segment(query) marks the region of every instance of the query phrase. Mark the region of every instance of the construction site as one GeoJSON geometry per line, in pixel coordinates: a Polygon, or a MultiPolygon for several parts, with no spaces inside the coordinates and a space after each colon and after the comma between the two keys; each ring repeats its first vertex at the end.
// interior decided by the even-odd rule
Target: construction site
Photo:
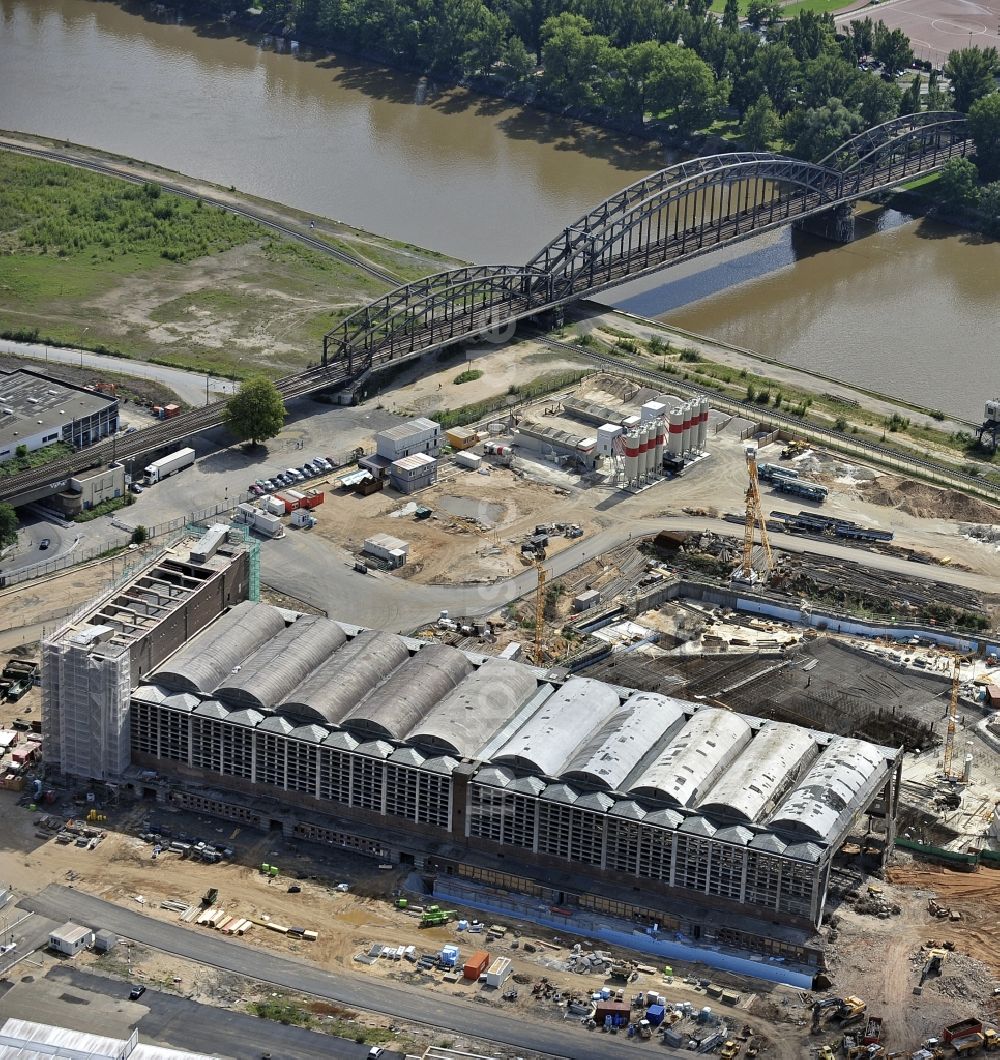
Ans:
{"type": "MultiPolygon", "coordinates": [[[[0,798],[21,804],[9,842],[25,856],[10,882],[28,889],[62,882],[164,921],[407,990],[459,996],[530,1021],[572,1023],[579,1032],[723,1055],[946,1057],[995,1049],[1000,1010],[996,873],[1000,870],[1000,658],[994,534],[1000,513],[982,501],[863,467],[707,407],[601,375],[567,392],[461,431],[413,420],[375,435],[375,453],[333,481],[310,529],[261,545],[245,524],[193,527],[89,583],[97,599],[23,638],[10,678],[35,665],[27,688],[0,708],[0,724],[14,734],[0,798]],[[412,589],[490,587],[417,627],[394,631],[342,619],[316,585],[272,591],[269,568],[304,541],[320,541],[331,562],[406,595],[412,589]]],[[[150,976],[189,984],[207,1005],[259,995],[151,950],[150,976]]],[[[422,1029],[352,1011],[347,1020],[416,1054],[422,1029]]],[[[37,623],[41,596],[18,590],[10,604],[37,623]]],[[[323,1013],[307,995],[287,1000],[342,1028],[343,1012],[323,1013]]]]}

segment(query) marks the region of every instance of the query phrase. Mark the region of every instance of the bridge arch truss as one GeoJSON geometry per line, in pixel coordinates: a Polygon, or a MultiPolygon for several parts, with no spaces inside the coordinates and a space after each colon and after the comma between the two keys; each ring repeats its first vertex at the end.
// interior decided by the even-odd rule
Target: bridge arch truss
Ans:
{"type": "Polygon", "coordinates": [[[924,112],[898,118],[853,137],[816,164],[770,153],[732,153],[702,157],[673,165],[640,180],[607,199],[564,230],[524,266],[476,266],[439,273],[395,289],[350,316],[324,337],[324,364],[335,359],[356,376],[378,363],[413,355],[476,336],[511,323],[802,218],[808,217],[937,170],[950,158],[971,153],[972,145],[964,116],[954,112],[924,112]]]}

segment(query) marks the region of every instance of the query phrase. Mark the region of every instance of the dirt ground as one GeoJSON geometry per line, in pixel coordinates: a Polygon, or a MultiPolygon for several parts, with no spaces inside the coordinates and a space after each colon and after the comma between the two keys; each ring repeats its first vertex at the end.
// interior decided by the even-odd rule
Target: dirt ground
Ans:
{"type": "MultiPolygon", "coordinates": [[[[591,509],[577,510],[557,488],[517,479],[509,469],[494,466],[488,476],[445,464],[439,483],[412,499],[388,492],[375,493],[367,497],[339,491],[330,495],[325,505],[317,511],[318,521],[313,532],[359,554],[365,539],[381,532],[408,541],[410,548],[407,564],[397,572],[400,577],[420,583],[490,582],[508,577],[525,569],[519,558],[521,541],[550,516],[553,504],[558,502],[565,518],[574,518],[586,533],[598,524],[591,509]],[[431,508],[433,516],[419,521],[413,513],[417,504],[431,508]],[[573,516],[566,516],[567,505],[573,508],[573,516]]],[[[550,538],[550,555],[571,543],[565,538],[550,538]]]]}
{"type": "MultiPolygon", "coordinates": [[[[886,1044],[891,1048],[913,1050],[927,1037],[939,1037],[945,1024],[973,1015],[987,1018],[993,1013],[994,991],[1000,983],[1000,924],[996,913],[1000,884],[1000,874],[983,868],[973,875],[913,862],[897,853],[898,865],[888,871],[888,884],[879,883],[888,901],[900,904],[901,914],[885,920],[856,913],[850,904],[841,905],[833,919],[836,935],[829,962],[834,994],[857,995],[868,1001],[868,1012],[885,1018],[886,1044]],[[920,947],[947,942],[955,943],[940,977],[927,979],[920,994],[915,994],[927,957],[920,947]],[[927,898],[935,894],[963,916],[958,924],[934,919],[927,910],[927,898]]],[[[817,1045],[837,1040],[833,1030],[814,1040],[817,1045]]]]}
{"type": "MultiPolygon", "coordinates": [[[[35,891],[51,882],[76,887],[165,921],[178,923],[178,914],[158,907],[168,897],[197,905],[209,887],[219,888],[218,906],[235,915],[315,928],[320,933],[317,942],[297,941],[257,925],[243,941],[257,949],[301,958],[343,975],[372,976],[399,983],[401,987],[466,998],[532,1019],[563,1020],[563,1008],[533,996],[531,985],[546,976],[556,990],[586,998],[605,983],[602,977],[576,975],[564,963],[577,939],[507,920],[508,937],[502,942],[486,942],[484,936],[459,932],[455,926],[420,930],[416,916],[393,908],[390,898],[402,885],[406,874],[380,871],[374,862],[342,852],[285,843],[273,835],[241,829],[228,822],[190,814],[174,814],[146,802],[108,810],[107,837],[93,850],[60,846],[35,834],[40,813],[14,807],[15,793],[0,791],[0,811],[10,823],[2,841],[4,872],[16,889],[35,891]],[[416,946],[419,952],[437,952],[445,942],[456,942],[465,954],[482,947],[494,956],[509,955],[515,960],[519,997],[512,1004],[472,982],[445,983],[441,972],[419,973],[410,962],[383,960],[367,967],[354,960],[373,943],[416,946]],[[175,828],[194,829],[209,841],[224,839],[236,848],[239,863],[212,866],[180,861],[169,853],[151,861],[151,847],[136,836],[146,814],[175,828]],[[270,883],[254,866],[266,859],[281,866],[282,875],[270,883]],[[349,893],[335,889],[341,880],[350,881],[349,893]],[[525,953],[524,943],[534,944],[536,953],[525,953]],[[293,882],[302,893],[287,893],[293,882]]],[[[625,991],[656,989],[673,1001],[689,1001],[697,1008],[713,1003],[696,981],[703,978],[741,990],[742,1000],[729,1016],[740,1028],[746,1022],[770,1044],[765,1055],[783,1060],[802,1057],[802,1042],[790,1042],[782,1003],[799,995],[793,989],[735,980],[706,967],[693,965],[680,969],[674,961],[675,978],[667,982],[658,974],[641,974],[625,991]],[[760,987],[771,1000],[777,1018],[752,1012],[760,987]]],[[[135,976],[161,988],[172,989],[206,1003],[230,1005],[272,994],[270,990],[186,961],[134,947],[135,976]]],[[[127,956],[120,948],[115,956],[94,961],[99,971],[128,977],[127,956]]],[[[339,1013],[337,1019],[356,1018],[368,1027],[387,1027],[385,1016],[339,1013]]],[[[427,1029],[401,1028],[399,1039],[419,1038],[427,1029]]]]}
{"type": "Polygon", "coordinates": [[[1000,509],[987,503],[953,490],[942,489],[920,482],[889,475],[880,475],[873,483],[863,488],[861,496],[868,503],[891,507],[920,518],[939,518],[989,524],[1000,523],[1000,509]]]}

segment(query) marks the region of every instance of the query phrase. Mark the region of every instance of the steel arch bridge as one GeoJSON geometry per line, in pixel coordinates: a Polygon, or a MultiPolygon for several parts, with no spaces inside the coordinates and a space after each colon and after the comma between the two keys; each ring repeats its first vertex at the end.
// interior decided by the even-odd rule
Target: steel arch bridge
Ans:
{"type": "Polygon", "coordinates": [[[464,339],[500,334],[515,322],[781,226],[843,206],[864,195],[886,190],[940,168],[950,158],[970,154],[973,147],[964,115],[953,112],[926,112],[903,116],[853,137],[815,164],[771,153],[734,153],[702,157],[670,166],[625,188],[563,230],[524,266],[477,266],[443,272],[397,288],[349,316],[324,337],[323,364],[337,363],[354,378],[384,363],[421,354],[464,339]]]}

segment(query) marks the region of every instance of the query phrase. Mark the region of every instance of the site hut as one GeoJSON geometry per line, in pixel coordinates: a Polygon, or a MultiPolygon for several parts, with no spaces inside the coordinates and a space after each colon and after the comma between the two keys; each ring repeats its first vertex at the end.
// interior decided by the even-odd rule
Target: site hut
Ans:
{"type": "Polygon", "coordinates": [[[81,950],[89,948],[93,944],[95,939],[94,932],[90,929],[68,921],[49,935],[48,945],[50,949],[65,956],[72,957],[76,956],[81,950]]]}
{"type": "Polygon", "coordinates": [[[405,540],[396,538],[384,533],[379,533],[365,540],[362,550],[364,554],[383,560],[391,568],[398,568],[404,566],[407,560],[409,545],[405,540]]]}
{"type": "Polygon", "coordinates": [[[64,442],[76,448],[88,446],[116,432],[119,425],[119,404],[116,398],[84,387],[74,386],[33,371],[19,369],[8,373],[0,373],[0,464],[15,458],[19,447],[24,446],[29,453],[57,442],[64,442]]]}
{"type": "Polygon", "coordinates": [[[174,806],[420,868],[433,878],[437,900],[474,905],[477,887],[499,888],[536,910],[541,905],[587,910],[721,945],[822,967],[822,947],[815,941],[832,869],[846,837],[861,834],[887,858],[893,847],[900,756],[895,749],[580,677],[244,600],[134,680],[127,722],[131,753],[124,781],[174,806]]]}
{"type": "Polygon", "coordinates": [[[389,469],[389,478],[392,485],[399,493],[410,494],[431,486],[437,481],[438,467],[437,459],[425,453],[416,453],[391,462],[389,469]]]}
{"type": "Polygon", "coordinates": [[[118,944],[119,940],[118,935],[106,929],[102,929],[95,932],[94,937],[94,948],[95,952],[101,954],[108,953],[114,950],[118,944]]]}
{"type": "Polygon", "coordinates": [[[376,433],[375,437],[376,453],[392,462],[416,454],[436,455],[442,444],[442,428],[438,423],[426,418],[418,418],[376,433]]]}

